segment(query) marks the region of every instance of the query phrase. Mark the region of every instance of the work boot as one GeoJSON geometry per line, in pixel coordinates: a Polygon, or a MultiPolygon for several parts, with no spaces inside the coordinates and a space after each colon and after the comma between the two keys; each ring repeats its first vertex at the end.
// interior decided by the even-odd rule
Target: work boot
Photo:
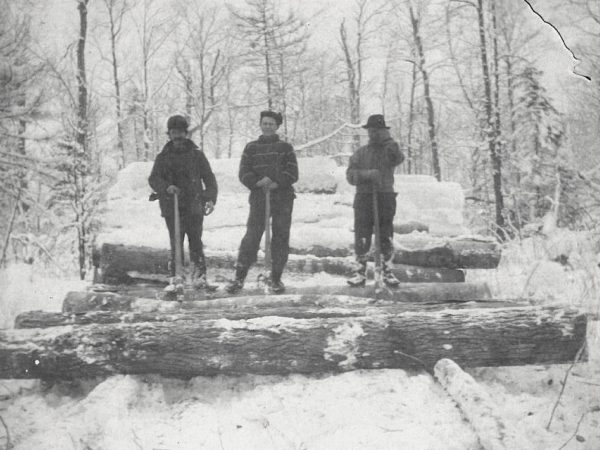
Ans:
{"type": "Polygon", "coordinates": [[[366,261],[359,261],[359,267],[351,278],[346,281],[352,287],[361,287],[365,286],[366,282],[366,270],[367,266],[366,261]]]}
{"type": "Polygon", "coordinates": [[[165,294],[175,296],[178,294],[183,294],[184,290],[184,279],[179,276],[175,276],[170,278],[170,282],[163,290],[165,294]]]}
{"type": "Polygon", "coordinates": [[[285,286],[283,282],[279,279],[277,280],[273,280],[270,285],[270,289],[272,293],[276,294],[280,294],[284,292],[285,292],[285,286]]]}
{"type": "Polygon", "coordinates": [[[228,294],[233,294],[238,292],[242,290],[244,286],[244,282],[245,281],[236,279],[228,282],[225,288],[226,292],[230,293],[228,294]]]}
{"type": "Polygon", "coordinates": [[[244,283],[248,270],[248,269],[237,265],[235,275],[235,279],[227,283],[225,290],[231,294],[236,293],[243,289],[244,283]]]}
{"type": "Polygon", "coordinates": [[[400,283],[400,282],[394,274],[391,268],[389,263],[384,263],[383,266],[383,281],[387,287],[397,287],[400,283]]]}

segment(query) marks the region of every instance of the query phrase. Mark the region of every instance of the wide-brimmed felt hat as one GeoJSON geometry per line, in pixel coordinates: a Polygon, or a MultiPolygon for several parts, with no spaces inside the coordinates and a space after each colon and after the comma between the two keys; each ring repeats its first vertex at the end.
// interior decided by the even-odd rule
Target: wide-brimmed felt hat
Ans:
{"type": "Polygon", "coordinates": [[[379,114],[376,114],[369,116],[366,124],[361,127],[366,129],[370,128],[388,129],[391,127],[386,126],[385,120],[383,115],[379,114]]]}

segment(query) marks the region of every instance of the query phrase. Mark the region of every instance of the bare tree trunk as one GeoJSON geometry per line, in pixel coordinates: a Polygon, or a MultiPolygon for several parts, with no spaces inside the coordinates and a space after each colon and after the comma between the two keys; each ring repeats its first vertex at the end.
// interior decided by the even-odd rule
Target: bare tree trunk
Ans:
{"type": "Polygon", "coordinates": [[[416,64],[412,64],[412,73],[411,84],[410,97],[409,112],[408,125],[407,148],[407,171],[409,174],[413,173],[414,168],[413,167],[414,160],[413,143],[414,115],[415,94],[417,78],[417,71],[416,64]]]}
{"type": "Polygon", "coordinates": [[[149,83],[148,77],[149,53],[148,26],[147,9],[148,9],[146,4],[144,5],[143,30],[142,46],[143,72],[143,108],[142,112],[143,116],[143,129],[144,151],[144,161],[148,161],[150,156],[150,147],[149,142],[150,138],[149,121],[148,117],[149,89],[148,83],[149,83]]]}
{"type": "Polygon", "coordinates": [[[78,94],[78,121],[76,133],[76,140],[86,154],[87,152],[87,130],[88,126],[87,115],[88,106],[87,104],[88,98],[85,62],[85,50],[87,34],[87,5],[89,0],[79,0],[78,11],[79,9],[80,30],[77,48],[77,72],[78,94]]]}
{"type": "Polygon", "coordinates": [[[266,5],[261,11],[264,28],[263,26],[263,37],[265,49],[264,58],[265,56],[265,70],[267,89],[267,99],[268,109],[271,110],[273,106],[272,92],[271,79],[271,72],[270,49],[268,37],[267,20],[266,9],[266,5]]]}
{"type": "Polygon", "coordinates": [[[428,132],[430,141],[432,161],[433,173],[437,180],[441,182],[441,173],[436,132],[435,115],[433,103],[431,97],[429,75],[425,67],[425,56],[419,29],[420,25],[419,20],[415,15],[411,4],[409,10],[412,27],[414,43],[415,44],[417,64],[423,80],[424,94],[428,119],[428,132]]]}
{"type": "Polygon", "coordinates": [[[117,120],[117,146],[121,159],[121,167],[124,167],[126,163],[126,156],[124,146],[124,139],[122,110],[121,103],[120,85],[118,73],[118,62],[116,52],[117,42],[117,37],[120,30],[117,28],[116,19],[114,15],[114,2],[107,2],[106,4],[109,16],[110,36],[113,76],[113,80],[115,91],[116,112],[117,120]]]}
{"type": "Polygon", "coordinates": [[[503,211],[504,207],[503,200],[501,170],[502,165],[500,157],[497,147],[497,133],[495,129],[495,120],[493,112],[492,84],[490,77],[487,50],[483,0],[477,0],[477,7],[480,41],[480,45],[481,61],[483,76],[485,110],[486,116],[486,126],[488,146],[492,165],[494,197],[495,201],[495,214],[497,230],[495,230],[499,237],[503,238],[503,231],[504,224],[503,211]]]}
{"type": "MultiPolygon", "coordinates": [[[[352,60],[344,20],[342,20],[340,27],[340,35],[346,63],[346,71],[348,79],[348,96],[350,111],[350,121],[354,124],[359,123],[360,119],[360,98],[357,68],[352,60]]],[[[353,135],[354,142],[356,146],[360,145],[360,137],[357,133],[353,135]]]]}
{"type": "Polygon", "coordinates": [[[6,257],[6,255],[10,241],[10,239],[14,225],[15,220],[19,206],[20,199],[21,197],[22,189],[19,189],[15,202],[9,223],[4,242],[2,250],[2,254],[0,258],[0,267],[3,267],[6,257]]]}
{"type": "MultiPolygon", "coordinates": [[[[90,0],[80,0],[78,5],[80,24],[80,30],[77,48],[77,70],[78,92],[78,126],[76,132],[76,140],[83,151],[83,158],[89,158],[87,145],[88,135],[88,93],[86,77],[85,58],[85,50],[87,35],[87,5],[90,0]]],[[[78,254],[80,278],[84,280],[86,271],[86,244],[85,215],[84,201],[86,194],[86,188],[84,176],[82,172],[80,161],[76,161],[74,167],[75,177],[74,181],[76,190],[75,197],[76,221],[78,233],[78,254]]]]}

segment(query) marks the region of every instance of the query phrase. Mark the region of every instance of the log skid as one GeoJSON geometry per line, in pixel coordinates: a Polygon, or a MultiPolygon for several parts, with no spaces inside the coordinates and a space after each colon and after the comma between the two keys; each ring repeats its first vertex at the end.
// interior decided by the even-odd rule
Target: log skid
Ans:
{"type": "Polygon", "coordinates": [[[517,430],[509,429],[502,418],[497,413],[497,407],[487,391],[477,384],[473,377],[466,373],[453,361],[449,359],[442,359],[434,366],[434,375],[438,381],[457,405],[477,435],[482,448],[486,450],[498,450],[523,448],[523,442],[527,442],[526,436],[517,436],[517,430]]]}
{"type": "Polygon", "coordinates": [[[394,368],[424,368],[431,371],[439,359],[450,358],[465,367],[480,366],[562,363],[572,360],[585,339],[586,317],[574,309],[551,307],[511,307],[488,309],[446,309],[438,311],[409,311],[398,314],[381,313],[354,317],[297,318],[269,316],[248,319],[184,320],[173,322],[151,322],[62,326],[40,329],[21,329],[0,331],[0,378],[53,378],[66,379],[102,376],[119,373],[130,374],[155,374],[184,378],[203,375],[228,374],[278,374],[335,372],[359,369],[394,368]]]}
{"type": "Polygon", "coordinates": [[[149,322],[174,322],[178,321],[227,318],[234,320],[273,316],[296,318],[360,317],[385,313],[393,315],[411,311],[438,311],[446,309],[471,308],[492,308],[520,306],[516,302],[498,301],[439,303],[426,304],[385,300],[373,302],[369,299],[356,297],[317,295],[286,295],[270,297],[247,297],[227,298],[203,301],[181,302],[168,302],[150,299],[137,299],[129,304],[129,310],[99,310],[70,312],[29,311],[18,315],[15,321],[15,328],[43,328],[67,325],[86,325],[93,324],[149,322]]]}
{"type": "Polygon", "coordinates": [[[451,269],[464,269],[468,268],[481,269],[492,269],[498,266],[501,255],[501,250],[498,244],[493,241],[470,239],[451,239],[447,240],[433,239],[429,240],[421,238],[414,242],[406,237],[395,241],[397,245],[394,258],[394,262],[398,264],[407,264],[425,267],[441,267],[451,269]]]}
{"type": "MultiPolygon", "coordinates": [[[[464,274],[455,269],[478,268],[496,268],[500,259],[500,251],[498,245],[493,242],[472,240],[428,240],[421,238],[415,241],[405,239],[400,241],[393,261],[399,265],[394,271],[401,281],[416,282],[438,281],[443,282],[464,281],[464,274]]],[[[168,275],[169,250],[165,249],[118,245],[105,243],[95,259],[100,268],[102,282],[112,284],[132,283],[135,274],[154,275],[168,275]]],[[[313,273],[324,272],[336,275],[350,275],[355,268],[351,248],[330,249],[323,247],[315,247],[308,249],[293,249],[286,270],[290,272],[313,273]]],[[[232,269],[235,262],[235,254],[220,252],[222,253],[207,253],[208,263],[211,269],[232,269]]]]}
{"type": "MultiPolygon", "coordinates": [[[[373,300],[392,300],[398,302],[434,303],[481,301],[491,300],[491,294],[488,286],[484,283],[406,283],[393,290],[386,289],[377,293],[372,285],[362,288],[353,288],[345,286],[322,286],[288,289],[286,295],[340,295],[365,298],[373,300]]],[[[161,290],[155,287],[121,286],[114,289],[121,291],[123,295],[112,292],[69,293],[63,303],[62,312],[77,313],[96,310],[131,310],[136,298],[152,298],[156,299],[161,290]]],[[[185,292],[184,298],[186,302],[200,301],[221,298],[236,298],[222,290],[209,294],[192,290],[185,292]]],[[[258,289],[247,289],[239,293],[238,297],[264,296],[264,290],[258,289]]]]}

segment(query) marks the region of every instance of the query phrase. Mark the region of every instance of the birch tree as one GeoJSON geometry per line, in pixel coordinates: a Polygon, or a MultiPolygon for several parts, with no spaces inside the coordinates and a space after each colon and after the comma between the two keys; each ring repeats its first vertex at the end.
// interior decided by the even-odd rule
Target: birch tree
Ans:
{"type": "Polygon", "coordinates": [[[110,45],[110,60],[112,68],[112,74],[114,90],[117,136],[117,148],[121,158],[120,167],[123,167],[126,163],[126,154],[124,146],[124,139],[123,118],[122,103],[121,82],[119,76],[120,65],[118,59],[118,44],[122,29],[124,16],[131,7],[132,0],[102,0],[108,17],[108,26],[110,45]]]}
{"type": "Polygon", "coordinates": [[[293,62],[305,52],[308,35],[305,22],[292,11],[282,14],[273,0],[246,0],[245,10],[229,9],[235,22],[243,49],[240,56],[258,73],[265,86],[263,97],[268,109],[278,109],[284,113],[284,130],[287,134],[287,118],[286,111],[288,104],[288,96],[291,82],[290,78],[294,77],[293,62]]]}

